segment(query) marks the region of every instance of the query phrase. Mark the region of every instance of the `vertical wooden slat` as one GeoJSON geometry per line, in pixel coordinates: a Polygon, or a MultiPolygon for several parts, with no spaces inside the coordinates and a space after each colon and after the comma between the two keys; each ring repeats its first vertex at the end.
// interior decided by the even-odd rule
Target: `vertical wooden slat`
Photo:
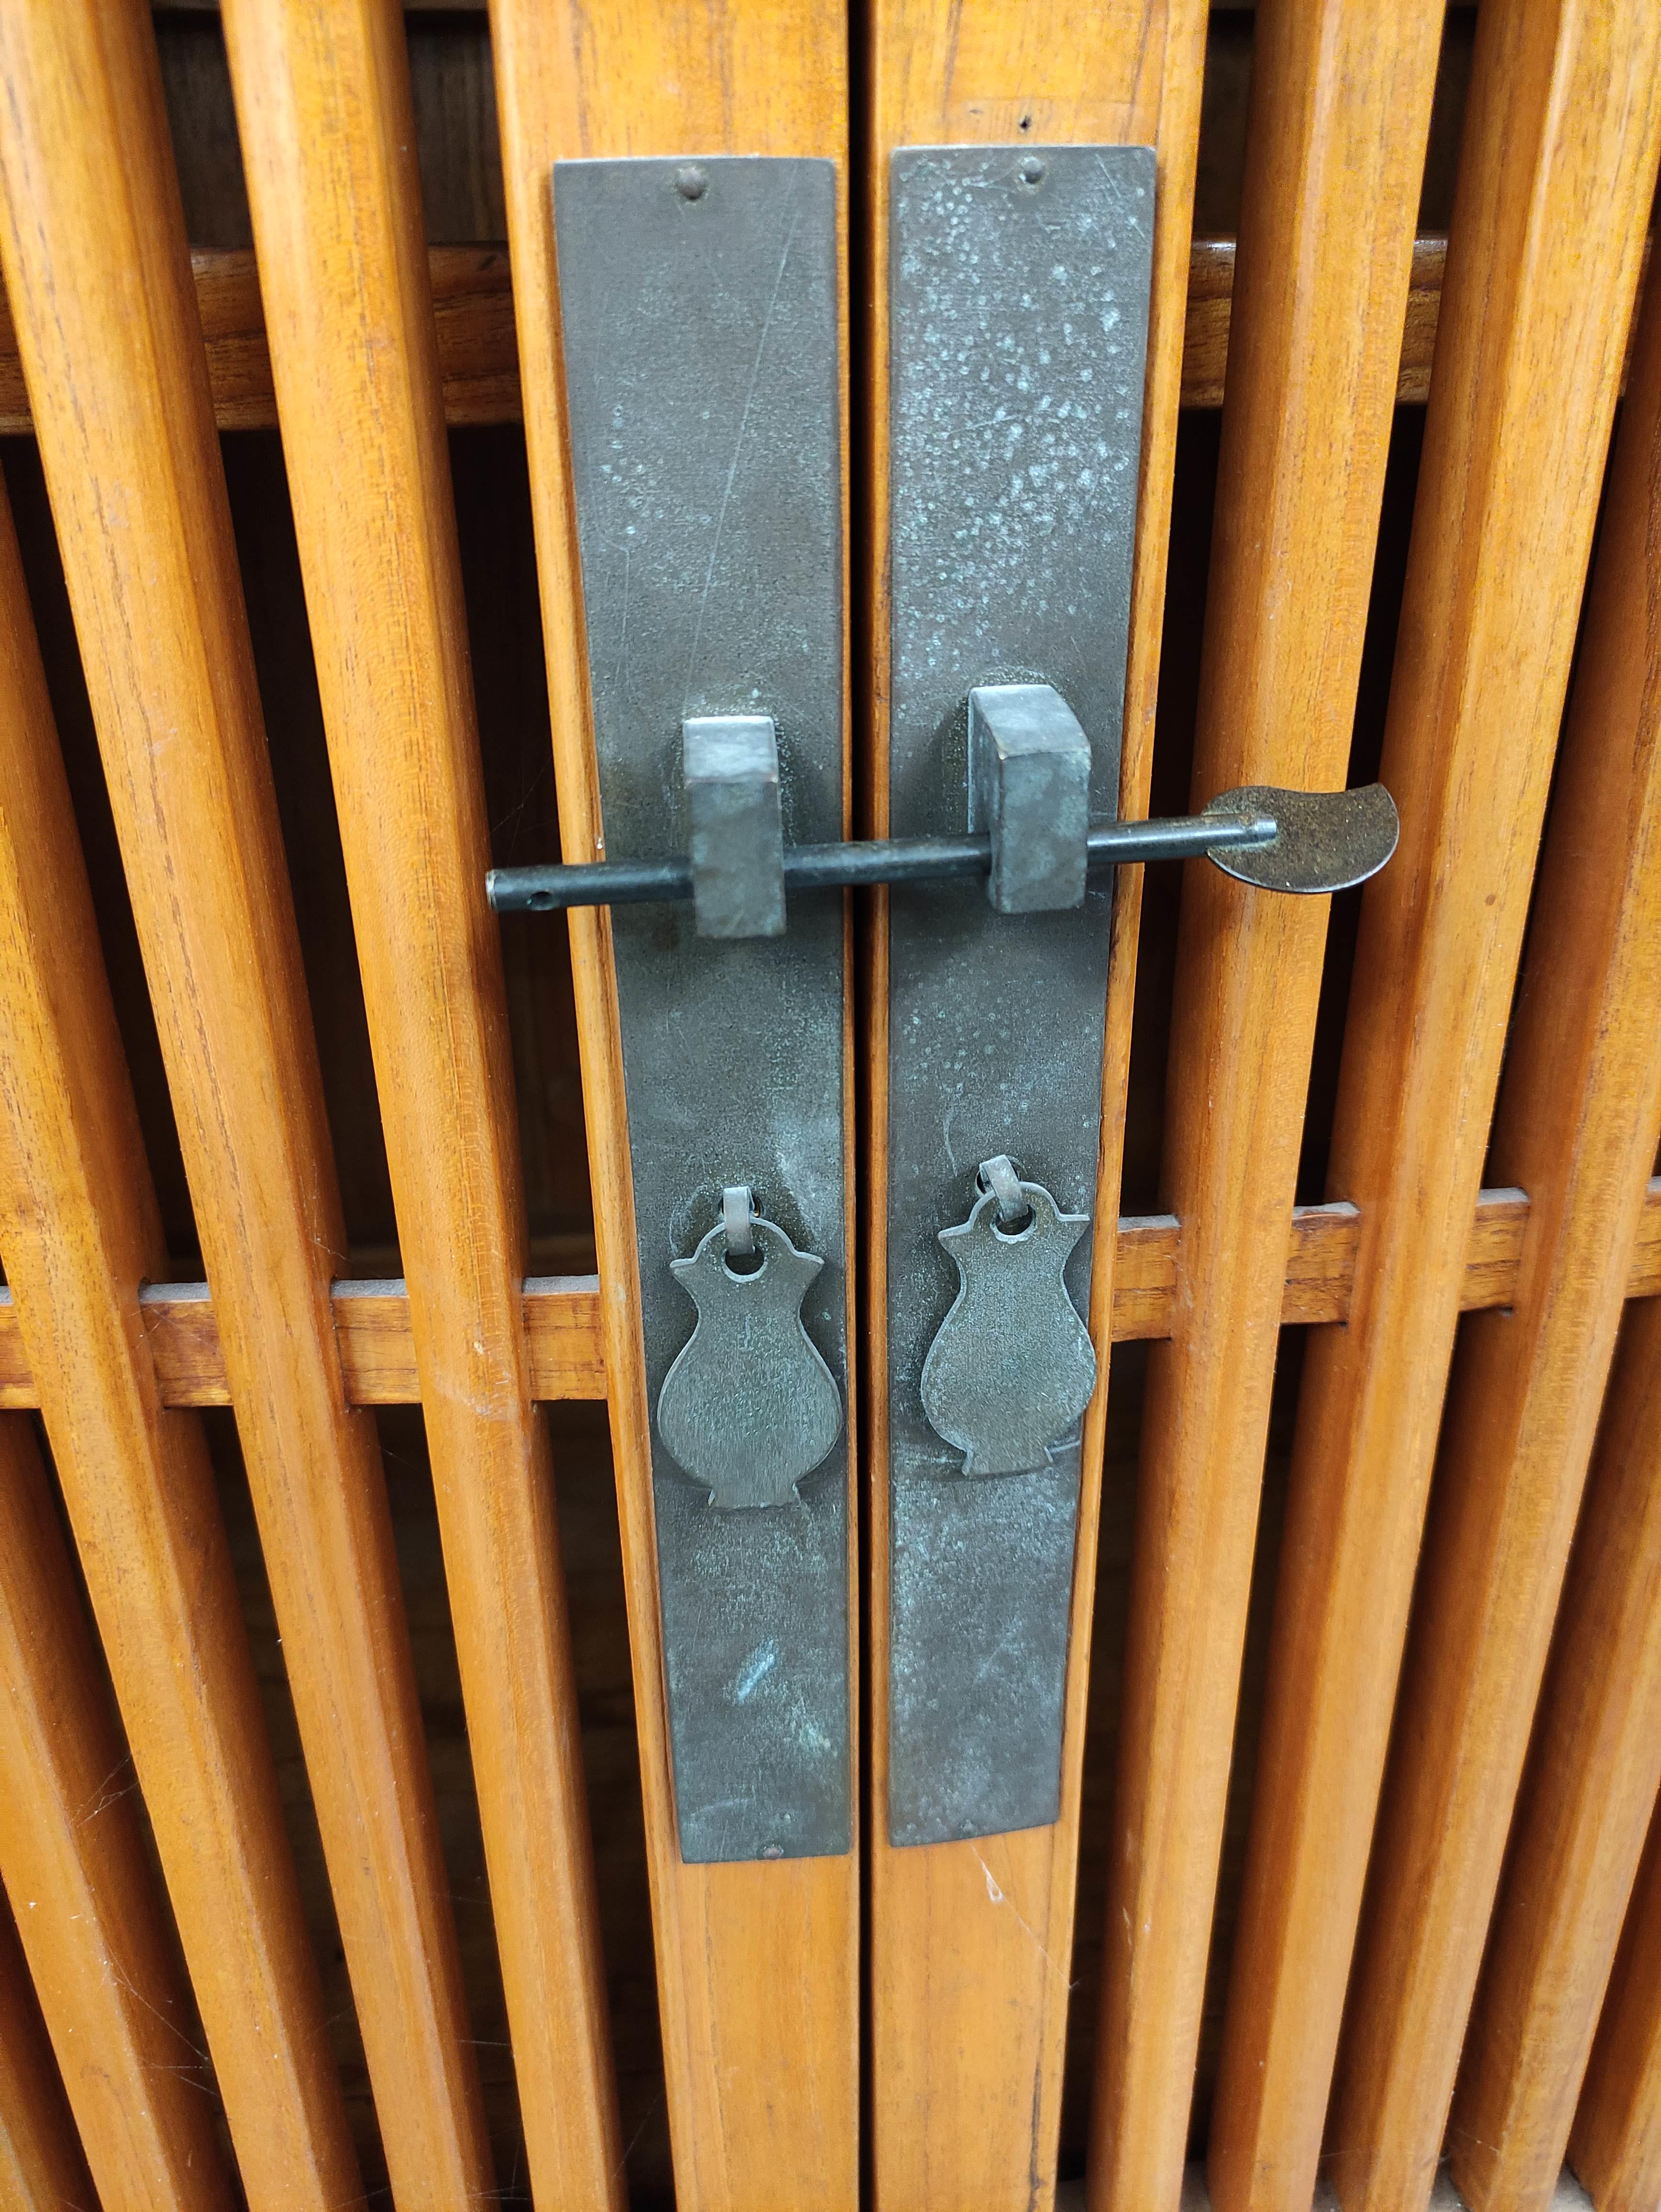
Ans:
{"type": "MultiPolygon", "coordinates": [[[[1557,772],[1555,804],[1535,895],[1528,957],[1489,1145],[1490,1176],[1527,1190],[1531,1202],[1519,1279],[1510,1306],[1466,1321],[1451,1377],[1437,1476],[1354,1972],[1329,2136],[1345,2205],[1400,2206],[1439,2154],[1470,2005],[1661,1125],[1661,576],[1654,555],[1661,521],[1661,285],[1643,315],[1557,772]]],[[[1486,2130],[1463,2166],[1483,2173],[1499,2148],[1486,2130]]]]}
{"type": "Polygon", "coordinates": [[[114,1729],[27,1415],[0,1415],[0,1869],[97,2185],[106,2203],[160,2212],[227,2212],[234,2200],[214,2136],[204,2059],[192,2040],[136,1816],[129,1760],[114,1729]]]}
{"type": "MultiPolygon", "coordinates": [[[[1328,902],[1254,892],[1197,861],[1185,876],[1171,1029],[1162,1204],[1183,1221],[1172,1339],[1154,1347],[1147,1377],[1105,1932],[1090,2189],[1097,2212],[1177,2204],[1181,2188],[1295,1182],[1325,938],[1328,902]]],[[[1240,783],[1332,788],[1346,775],[1442,18],[1438,0],[1380,11],[1365,0],[1265,1],[1258,14],[1191,798],[1196,807],[1240,783]]]]}
{"type": "Polygon", "coordinates": [[[1458,1305],[1463,1254],[1478,1182],[1656,163],[1661,105],[1661,14],[1505,1],[1482,9],[1381,773],[1403,817],[1401,850],[1365,894],[1332,1146],[1329,1191],[1360,1208],[1356,1282],[1347,1327],[1316,1332],[1307,1352],[1281,1561],[1251,1827],[1209,2154],[1213,2195],[1221,2212],[1308,2212],[1458,1305]]]}
{"type": "Polygon", "coordinates": [[[0,2203],[9,2212],[62,2212],[66,2206],[94,2212],[92,2184],[9,1911],[0,1900],[0,2203]]]}
{"type": "Polygon", "coordinates": [[[319,15],[301,0],[228,0],[223,8],[283,434],[379,1087],[532,2187],[538,2205],[621,2205],[624,2178],[546,1426],[534,1407],[521,1313],[526,1237],[499,936],[484,894],[490,854],[401,11],[394,0],[363,0],[319,15]]]}
{"type": "MultiPolygon", "coordinates": [[[[881,2212],[972,2203],[989,2211],[1047,2204],[1053,2196],[1072,1945],[1083,1737],[1105,1415],[1104,1389],[1086,1416],[1058,1820],[1055,1826],[958,1844],[896,1849],[888,1843],[885,1814],[888,1584],[885,1321],[887,990],[885,900],[878,898],[873,930],[867,1118],[872,1655],[872,2104],[876,2200],[881,2212]]],[[[1147,811],[1206,11],[1192,0],[1152,0],[1107,10],[1074,0],[1022,10],[985,0],[879,0],[871,14],[869,160],[866,186],[871,544],[866,556],[873,691],[873,751],[861,812],[874,835],[887,830],[888,222],[890,156],[907,143],[1106,142],[1153,144],[1158,161],[1153,274],[1120,796],[1123,814],[1147,811]]],[[[1135,869],[1117,880],[1107,1011],[1101,1158],[1093,1218],[1116,1218],[1141,883],[1135,869]]],[[[1090,1318],[1102,1375],[1108,1370],[1113,1239],[1096,1238],[1090,1318]]]]}
{"type": "Polygon", "coordinates": [[[249,2203],[259,2212],[326,2212],[361,2190],[284,1825],[278,1786],[204,1439],[195,1415],[163,1410],[138,1303],[140,1285],[168,1272],[161,1220],[143,1152],[8,506],[0,496],[0,1243],[90,1599],[145,1799],[249,2203]]]}
{"type": "MultiPolygon", "coordinates": [[[[607,923],[602,910],[569,916],[596,1220],[613,1451],[618,1488],[677,2198],[682,2209],[852,2207],[859,2186],[857,1858],[688,1866],[678,1858],[669,1765],[653,1531],[648,1423],[624,1092],[607,923]]],[[[707,13],[664,0],[492,0],[491,21],[563,848],[568,860],[593,859],[600,848],[580,591],[567,471],[550,179],[558,158],[706,153],[788,154],[847,158],[847,22],[843,7],[797,0],[707,13]]]]}
{"type": "Polygon", "coordinates": [[[394,2191],[402,2209],[456,2205],[491,2184],[373,1415],[347,1407],[329,1306],[344,1237],[148,11],[138,0],[68,0],[0,14],[6,290],[19,342],[394,2191]]]}
{"type": "Polygon", "coordinates": [[[1652,2212],[1661,2197],[1661,1817],[1652,1821],[1650,1842],[1638,1880],[1571,2137],[1570,2160],[1600,2212],[1652,2212]]]}
{"type": "MultiPolygon", "coordinates": [[[[1456,2184],[1475,2212],[1538,2212],[1548,2204],[1562,2161],[1661,1775],[1661,1302],[1631,1307],[1611,1377],[1582,1520],[1564,1589],[1559,1626],[1455,2097],[1450,2140],[1456,2184]]],[[[1661,2160],[1657,2160],[1647,2205],[1661,2201],[1661,2160]]],[[[1661,2073],[1655,2082],[1658,2149],[1661,2149],[1661,2073]]]]}

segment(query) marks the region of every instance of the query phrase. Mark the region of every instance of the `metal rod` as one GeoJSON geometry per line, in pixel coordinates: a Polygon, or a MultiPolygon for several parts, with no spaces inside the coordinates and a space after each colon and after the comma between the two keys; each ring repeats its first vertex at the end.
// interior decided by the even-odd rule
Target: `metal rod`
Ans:
{"type": "MultiPolygon", "coordinates": [[[[787,890],[855,886],[986,876],[991,866],[991,837],[983,835],[785,847],[782,866],[787,890]]],[[[690,859],[675,858],[491,870],[486,879],[490,902],[497,912],[548,911],[581,906],[691,899],[694,883],[690,859]]],[[[1214,849],[1261,847],[1273,842],[1278,833],[1273,817],[1217,815],[1104,824],[1088,832],[1089,862],[1094,867],[1199,856],[1214,849]]]]}

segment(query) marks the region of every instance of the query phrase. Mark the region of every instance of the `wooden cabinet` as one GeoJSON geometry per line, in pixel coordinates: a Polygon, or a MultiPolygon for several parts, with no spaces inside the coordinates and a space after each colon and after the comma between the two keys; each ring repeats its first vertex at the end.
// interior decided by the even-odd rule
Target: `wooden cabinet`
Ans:
{"type": "Polygon", "coordinates": [[[401,9],[390,0],[0,1],[0,2203],[322,2212],[358,2198],[732,2212],[1103,2212],[1422,2211],[1437,2189],[1486,2212],[1661,2204],[1661,301],[1645,269],[1661,144],[1661,13],[1495,1],[1225,0],[515,0],[401,9]],[[818,363],[841,461],[822,488],[843,613],[843,837],[890,835],[894,156],[906,148],[1149,148],[1153,202],[1139,477],[1123,494],[1129,612],[1117,814],[1182,815],[1235,787],[1386,785],[1402,817],[1396,857],[1362,890],[1287,900],[1190,862],[1118,872],[1110,904],[1092,1259],[1075,1295],[1099,1370],[1081,1431],[1055,1820],[1013,1832],[891,1840],[891,905],[881,889],[843,894],[849,1849],[697,1860],[682,1853],[654,1480],[655,1419],[610,911],[496,915],[491,867],[661,855],[606,843],[551,186],[559,162],[788,155],[824,162],[836,307],[818,363]]]}

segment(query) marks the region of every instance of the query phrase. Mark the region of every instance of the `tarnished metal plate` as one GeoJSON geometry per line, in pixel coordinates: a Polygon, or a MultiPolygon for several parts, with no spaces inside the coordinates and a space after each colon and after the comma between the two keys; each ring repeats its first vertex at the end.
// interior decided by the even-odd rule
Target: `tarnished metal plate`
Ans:
{"type": "MultiPolygon", "coordinates": [[[[553,177],[562,328],[599,785],[607,856],[626,860],[685,852],[691,840],[683,793],[683,720],[700,715],[768,714],[776,723],[785,835],[792,842],[830,842],[843,835],[841,495],[834,173],[828,161],[701,157],[560,163],[553,177]]],[[[843,1095],[843,899],[837,890],[793,891],[780,939],[699,939],[691,906],[616,907],[612,915],[650,1404],[693,1329],[696,1310],[669,1264],[691,1255],[720,1218],[723,1188],[753,1185],[757,1209],[824,1265],[807,1291],[801,1318],[846,1404],[848,1380],[843,1095]]],[[[681,1853],[697,1862],[844,1853],[851,1844],[847,1433],[787,1504],[724,1512],[670,1458],[654,1423],[654,1484],[666,1667],[681,1853]]],[[[733,1419],[744,1419],[740,1374],[734,1374],[733,1419]]]]}
{"type": "MultiPolygon", "coordinates": [[[[1043,682],[1059,689],[1092,740],[1091,819],[1116,815],[1155,203],[1153,154],[1142,147],[904,149],[893,156],[891,337],[891,793],[894,836],[960,832],[967,821],[967,693],[975,684],[1043,682]]],[[[888,1826],[894,1844],[911,1844],[1037,1826],[1056,1819],[1079,1474],[1077,1430],[1041,1473],[976,1479],[928,1423],[920,1394],[922,1364],[958,1287],[938,1232],[969,1215],[977,1163],[1004,1152],[1069,1212],[1093,1210],[1112,879],[1096,877],[1074,911],[999,915],[977,882],[895,888],[891,894],[888,1284],[891,1574],[888,1826]]],[[[1064,1278],[1080,1312],[1086,1305],[1092,1233],[1074,1247],[1064,1278]]]]}

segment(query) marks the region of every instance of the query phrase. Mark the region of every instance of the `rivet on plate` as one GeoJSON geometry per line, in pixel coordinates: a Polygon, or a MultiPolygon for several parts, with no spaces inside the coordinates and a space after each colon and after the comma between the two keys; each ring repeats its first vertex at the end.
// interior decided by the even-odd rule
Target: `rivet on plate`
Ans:
{"type": "Polygon", "coordinates": [[[1018,173],[1021,181],[1030,186],[1035,186],[1042,181],[1045,174],[1045,163],[1036,156],[1028,156],[1020,163],[1018,173]]]}
{"type": "Polygon", "coordinates": [[[676,187],[682,198],[690,202],[696,202],[704,195],[708,185],[707,173],[699,165],[688,163],[681,166],[676,172],[676,187]]]}

